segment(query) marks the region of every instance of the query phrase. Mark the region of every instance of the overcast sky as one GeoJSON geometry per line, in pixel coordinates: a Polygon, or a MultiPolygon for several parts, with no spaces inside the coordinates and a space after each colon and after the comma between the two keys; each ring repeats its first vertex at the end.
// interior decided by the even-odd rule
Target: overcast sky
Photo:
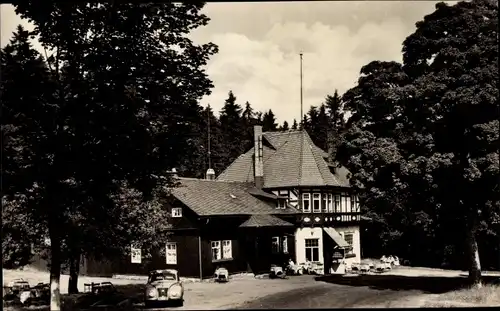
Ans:
{"type": "MultiPolygon", "coordinates": [[[[207,71],[215,86],[210,96],[203,99],[202,105],[209,103],[217,113],[222,106],[229,90],[233,91],[239,104],[249,101],[256,110],[265,111],[271,108],[281,124],[285,119],[289,122],[300,117],[300,73],[299,53],[303,50],[304,112],[312,105],[320,105],[326,96],[338,89],[341,94],[355,85],[361,67],[372,60],[401,61],[401,42],[415,30],[415,23],[434,10],[437,1],[324,1],[306,2],[231,3],[208,3],[203,10],[211,19],[209,25],[195,31],[192,36],[197,43],[214,42],[219,46],[219,53],[210,60],[207,71]]],[[[25,21],[16,16],[13,6],[2,4],[1,9],[1,47],[7,44],[18,23],[31,28],[25,21]]]]}

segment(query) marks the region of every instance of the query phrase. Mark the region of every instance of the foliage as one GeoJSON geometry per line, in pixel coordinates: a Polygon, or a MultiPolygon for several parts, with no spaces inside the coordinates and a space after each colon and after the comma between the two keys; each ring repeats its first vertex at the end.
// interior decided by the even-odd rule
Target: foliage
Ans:
{"type": "Polygon", "coordinates": [[[278,127],[277,123],[276,122],[276,118],[272,110],[270,108],[269,111],[264,113],[262,121],[263,131],[276,131],[278,127]]]}
{"type": "MultiPolygon", "coordinates": [[[[203,68],[211,55],[217,52],[217,47],[210,43],[196,46],[186,35],[193,29],[207,24],[208,18],[199,12],[204,4],[125,4],[119,3],[67,4],[52,2],[16,1],[16,12],[35,24],[35,34],[50,54],[44,61],[26,42],[15,41],[2,51],[3,75],[2,90],[5,109],[4,136],[7,163],[4,176],[9,185],[4,194],[8,201],[33,192],[19,210],[28,218],[45,225],[51,240],[51,281],[58,282],[61,262],[64,258],[64,244],[70,249],[76,248],[74,241],[84,237],[83,251],[91,251],[86,247],[96,243],[104,252],[112,239],[123,238],[110,244],[123,249],[131,240],[151,235],[165,220],[153,200],[157,197],[156,190],[172,184],[164,171],[175,166],[194,149],[188,138],[191,130],[189,116],[199,110],[198,100],[209,93],[212,85],[203,68]],[[27,54],[31,68],[18,54],[27,54]],[[32,91],[24,91],[28,81],[32,91]],[[147,221],[149,226],[141,225],[141,221],[147,221]],[[35,62],[39,69],[33,69],[35,62]]],[[[54,298],[52,308],[59,308],[58,298],[54,298]]]]}
{"type": "Polygon", "coordinates": [[[403,65],[393,62],[372,62],[362,68],[358,85],[345,93],[342,100],[352,114],[336,158],[351,171],[353,185],[364,190],[362,200],[377,216],[376,221],[387,227],[379,232],[388,232],[395,243],[399,240],[413,249],[405,251],[414,255],[428,249],[435,250],[434,256],[444,256],[448,245],[458,248],[459,241],[468,241],[461,250],[467,250],[471,281],[479,282],[480,266],[476,259],[478,233],[483,232],[495,233],[494,219],[498,219],[499,193],[495,188],[499,171],[498,130],[498,90],[495,86],[498,82],[498,38],[497,3],[492,1],[471,1],[449,6],[443,3],[436,4],[436,11],[417,23],[417,30],[403,42],[403,65]],[[451,234],[451,228],[462,230],[451,234]]]}

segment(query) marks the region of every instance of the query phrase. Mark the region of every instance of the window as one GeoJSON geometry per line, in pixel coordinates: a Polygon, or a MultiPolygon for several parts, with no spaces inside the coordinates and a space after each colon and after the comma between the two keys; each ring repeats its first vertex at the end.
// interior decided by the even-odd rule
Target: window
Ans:
{"type": "Polygon", "coordinates": [[[221,245],[220,241],[212,241],[211,243],[212,255],[212,259],[213,261],[217,260],[221,260],[222,259],[221,254],[221,245]]]}
{"type": "Polygon", "coordinates": [[[279,237],[272,237],[272,252],[275,254],[279,253],[280,250],[279,249],[280,244],[279,239],[279,237]]]}
{"type": "Polygon", "coordinates": [[[310,194],[308,193],[303,193],[302,196],[302,206],[303,212],[310,212],[311,210],[310,194]]]}
{"type": "Polygon", "coordinates": [[[182,217],[182,208],[172,208],[172,217],[182,217]]]}
{"type": "Polygon", "coordinates": [[[349,244],[349,248],[347,249],[348,253],[352,253],[353,251],[353,233],[351,232],[345,232],[344,235],[344,240],[349,244]]]}
{"type": "Polygon", "coordinates": [[[141,249],[133,245],[131,247],[131,263],[141,263],[142,256],[141,251],[141,249]]]}
{"type": "Polygon", "coordinates": [[[315,238],[317,239],[305,239],[305,247],[306,259],[309,261],[315,262],[319,261],[319,239],[315,238]]]}
{"type": "Polygon", "coordinates": [[[212,259],[212,261],[216,261],[224,259],[232,259],[232,241],[230,240],[224,240],[222,241],[211,241],[212,259]]]}
{"type": "Polygon", "coordinates": [[[321,194],[317,193],[314,193],[313,196],[313,211],[314,213],[318,213],[321,212],[320,199],[321,201],[321,194]]]}
{"type": "Polygon", "coordinates": [[[175,265],[177,264],[177,250],[176,243],[172,242],[170,242],[166,244],[166,264],[170,264],[175,265]]]}
{"type": "Polygon", "coordinates": [[[351,195],[351,212],[356,213],[354,212],[358,212],[358,206],[357,197],[353,195],[352,197],[351,195]]]}
{"type": "Polygon", "coordinates": [[[335,211],[336,213],[340,213],[341,211],[341,204],[340,195],[335,195],[335,211]]]}
{"type": "Polygon", "coordinates": [[[278,199],[277,202],[277,208],[280,209],[285,209],[286,207],[286,200],[284,199],[278,199]]]}
{"type": "Polygon", "coordinates": [[[324,213],[328,212],[328,194],[322,194],[322,209],[324,213]]]}
{"type": "Polygon", "coordinates": [[[344,194],[342,194],[341,197],[341,212],[343,213],[347,213],[350,208],[350,204],[348,204],[347,200],[347,196],[344,194]]]}
{"type": "Polygon", "coordinates": [[[347,194],[346,193],[344,198],[345,202],[345,212],[351,212],[351,197],[347,194]]]}
{"type": "Polygon", "coordinates": [[[285,235],[283,238],[282,245],[282,249],[284,254],[287,254],[288,252],[288,239],[285,235]]]}
{"type": "Polygon", "coordinates": [[[333,203],[332,201],[333,197],[332,199],[333,195],[332,194],[328,194],[328,212],[334,212],[333,207],[333,203]]]}
{"type": "Polygon", "coordinates": [[[358,197],[355,195],[354,194],[351,198],[351,203],[352,205],[353,203],[352,212],[356,212],[359,213],[360,211],[360,203],[359,205],[358,197]]]}
{"type": "Polygon", "coordinates": [[[222,258],[225,259],[232,259],[232,241],[230,240],[224,240],[223,243],[223,251],[222,258]]]}

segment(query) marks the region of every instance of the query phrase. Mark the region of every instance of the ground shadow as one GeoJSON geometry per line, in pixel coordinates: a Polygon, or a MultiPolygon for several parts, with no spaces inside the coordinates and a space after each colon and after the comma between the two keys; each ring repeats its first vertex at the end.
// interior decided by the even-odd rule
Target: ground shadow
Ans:
{"type": "MultiPolygon", "coordinates": [[[[341,285],[356,286],[366,286],[375,289],[384,290],[382,289],[401,290],[418,290],[429,293],[439,294],[463,288],[469,286],[468,278],[463,276],[451,277],[424,276],[414,277],[400,276],[379,274],[377,275],[362,274],[364,275],[344,276],[340,275],[322,276],[315,277],[315,280],[325,282],[341,285]]],[[[483,282],[486,284],[494,283],[498,281],[498,277],[488,276],[483,276],[483,282]]]]}

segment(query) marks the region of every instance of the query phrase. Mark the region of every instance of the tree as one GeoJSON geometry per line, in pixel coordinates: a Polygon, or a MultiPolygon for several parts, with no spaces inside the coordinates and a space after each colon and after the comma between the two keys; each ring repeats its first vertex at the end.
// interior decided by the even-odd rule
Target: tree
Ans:
{"type": "Polygon", "coordinates": [[[280,130],[284,131],[288,131],[289,130],[289,126],[287,121],[285,120],[283,124],[280,128],[280,130]]]}
{"type": "MultiPolygon", "coordinates": [[[[43,90],[43,96],[47,97],[46,103],[34,99],[29,101],[30,109],[19,115],[15,90],[6,85],[3,92],[4,100],[12,111],[9,122],[22,125],[20,147],[5,156],[16,160],[7,177],[16,181],[8,194],[10,199],[17,196],[39,196],[34,204],[23,203],[20,211],[46,225],[51,242],[51,310],[60,310],[59,281],[64,242],[72,250],[73,231],[63,231],[78,220],[88,228],[76,228],[82,237],[87,237],[81,232],[112,232],[115,239],[122,230],[113,230],[119,219],[138,224],[129,228],[131,234],[115,242],[120,249],[133,242],[132,237],[141,237],[139,206],[135,205],[129,218],[121,217],[120,201],[114,197],[127,189],[141,192],[141,200],[150,206],[158,186],[172,185],[165,171],[177,165],[182,157],[192,150],[186,138],[191,128],[185,116],[196,112],[198,99],[210,92],[211,82],[202,68],[217,48],[214,44],[195,45],[186,35],[190,30],[207,24],[209,19],[199,12],[204,4],[73,4],[69,5],[49,2],[16,1],[16,12],[33,23],[40,42],[50,51],[55,51],[46,60],[54,86],[43,90]],[[36,135],[33,140],[29,135],[36,135]]],[[[3,70],[13,72],[20,65],[10,61],[3,70]]],[[[17,85],[27,85],[13,74],[8,82],[17,85]]],[[[153,221],[145,230],[155,230],[153,221]]]]}
{"type": "Polygon", "coordinates": [[[291,129],[293,130],[297,130],[298,129],[298,125],[296,119],[294,119],[291,129]]]}
{"type": "Polygon", "coordinates": [[[332,154],[332,159],[336,158],[335,157],[335,153],[341,140],[340,136],[342,135],[345,128],[345,122],[341,99],[339,95],[336,89],[333,96],[329,95],[325,98],[325,103],[328,116],[329,122],[327,145],[328,152],[332,154]]]}
{"type": "Polygon", "coordinates": [[[274,114],[271,109],[269,111],[264,113],[262,121],[263,131],[276,131],[277,129],[276,119],[274,114]]]}
{"type": "Polygon", "coordinates": [[[496,104],[499,89],[493,87],[498,81],[498,38],[497,1],[471,1],[449,6],[443,3],[436,4],[436,11],[417,23],[417,30],[403,42],[403,65],[392,62],[373,62],[363,67],[357,86],[347,92],[342,99],[347,110],[353,112],[336,158],[352,172],[351,180],[362,192],[361,201],[394,230],[395,236],[401,237],[418,234],[419,243],[429,240],[433,252],[458,252],[457,243],[464,240],[468,256],[469,278],[473,284],[480,284],[481,272],[477,239],[479,233],[493,235],[498,232],[500,197],[494,186],[499,172],[498,127],[499,114],[496,104]],[[463,229],[450,234],[450,227],[463,229]]]}
{"type": "Polygon", "coordinates": [[[331,124],[333,129],[341,129],[345,126],[344,114],[342,110],[342,106],[341,99],[339,95],[336,89],[333,96],[329,95],[326,97],[325,102],[327,113],[331,124]]]}
{"type": "Polygon", "coordinates": [[[224,138],[225,147],[227,154],[224,160],[224,167],[226,167],[236,159],[243,151],[243,146],[240,144],[245,134],[244,124],[242,120],[242,109],[240,105],[236,103],[236,98],[231,90],[229,91],[228,96],[222,109],[219,117],[224,138]]]}
{"type": "Polygon", "coordinates": [[[247,101],[244,109],[242,115],[242,119],[244,131],[244,137],[240,143],[242,146],[242,150],[246,151],[253,147],[254,143],[254,131],[253,127],[258,124],[259,124],[259,120],[258,120],[254,111],[249,102],[247,101]]]}

